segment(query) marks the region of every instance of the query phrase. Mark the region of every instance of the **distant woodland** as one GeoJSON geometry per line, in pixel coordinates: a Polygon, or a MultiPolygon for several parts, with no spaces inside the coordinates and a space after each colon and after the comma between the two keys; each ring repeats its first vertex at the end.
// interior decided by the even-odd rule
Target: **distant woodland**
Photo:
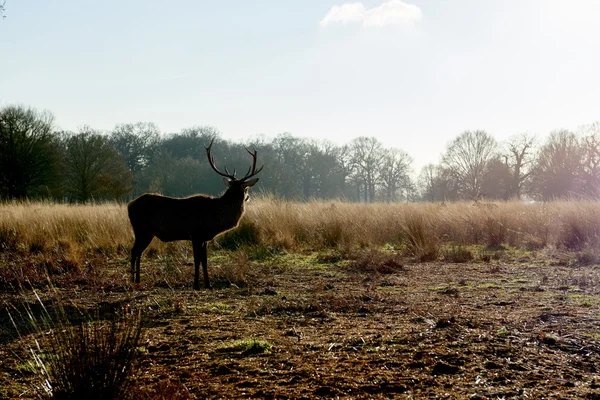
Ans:
{"type": "Polygon", "coordinates": [[[225,140],[216,128],[208,126],[194,126],[175,133],[162,133],[152,121],[116,125],[111,131],[101,131],[85,125],[74,132],[56,130],[52,113],[23,106],[8,105],[0,109],[0,199],[49,199],[72,202],[126,201],[144,192],[155,192],[178,197],[201,193],[216,195],[224,190],[222,179],[210,168],[204,146],[214,139],[213,154],[217,165],[244,175],[251,160],[244,147],[258,150],[258,165],[264,165],[257,190],[284,199],[304,200],[321,199],[342,199],[352,202],[427,202],[531,199],[540,200],[579,198],[596,199],[600,198],[600,123],[581,126],[577,132],[558,130],[549,133],[543,141],[530,134],[518,134],[501,143],[484,130],[462,132],[448,144],[437,165],[431,164],[413,172],[411,156],[401,149],[385,147],[376,137],[358,137],[342,145],[322,140],[304,139],[285,132],[273,138],[255,137],[243,143],[225,140]]]}

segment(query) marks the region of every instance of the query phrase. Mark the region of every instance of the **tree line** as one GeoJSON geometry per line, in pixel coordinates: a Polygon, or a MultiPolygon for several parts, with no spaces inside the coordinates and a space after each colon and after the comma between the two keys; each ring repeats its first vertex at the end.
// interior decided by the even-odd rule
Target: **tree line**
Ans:
{"type": "Polygon", "coordinates": [[[439,164],[426,165],[416,176],[412,168],[412,159],[404,150],[386,147],[375,137],[358,137],[342,145],[323,140],[306,139],[283,133],[271,139],[256,137],[244,143],[236,143],[223,139],[216,127],[198,126],[163,135],[153,122],[120,124],[106,132],[83,126],[74,132],[56,130],[52,113],[23,106],[8,105],[0,109],[0,199],[48,198],[72,202],[115,200],[125,201],[145,192],[156,192],[173,196],[185,196],[197,193],[219,194],[224,188],[206,160],[204,145],[215,139],[214,154],[217,165],[226,164],[230,170],[246,171],[250,161],[242,145],[258,149],[259,163],[265,166],[261,174],[260,190],[288,199],[343,199],[360,202],[433,201],[475,200],[480,198],[509,200],[527,196],[540,199],[573,197],[600,198],[600,123],[584,126],[576,133],[564,130],[554,131],[541,146],[533,135],[520,134],[500,144],[486,131],[465,131],[448,144],[439,164]]]}

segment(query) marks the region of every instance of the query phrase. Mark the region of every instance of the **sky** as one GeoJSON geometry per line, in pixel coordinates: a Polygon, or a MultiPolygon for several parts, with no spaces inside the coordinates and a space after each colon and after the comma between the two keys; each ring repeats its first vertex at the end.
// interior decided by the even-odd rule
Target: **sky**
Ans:
{"type": "Polygon", "coordinates": [[[0,19],[0,106],[19,104],[53,112],[58,129],[73,130],[85,125],[106,131],[121,123],[147,121],[156,123],[163,133],[174,133],[194,125],[214,125],[227,140],[244,141],[259,134],[270,138],[284,132],[297,136],[329,140],[342,144],[358,136],[375,136],[386,146],[404,149],[414,160],[414,168],[438,162],[448,143],[466,130],[485,130],[500,141],[519,133],[530,133],[542,138],[555,129],[570,129],[600,121],[600,0],[365,0],[358,2],[319,0],[191,0],[157,1],[5,0],[5,18],[0,19]]]}

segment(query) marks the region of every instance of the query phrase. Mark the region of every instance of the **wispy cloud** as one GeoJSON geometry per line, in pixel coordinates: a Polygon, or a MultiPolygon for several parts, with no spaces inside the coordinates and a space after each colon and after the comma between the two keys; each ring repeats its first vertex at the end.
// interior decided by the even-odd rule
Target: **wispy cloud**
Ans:
{"type": "Polygon", "coordinates": [[[326,27],[335,24],[340,24],[359,23],[364,26],[381,27],[388,25],[407,25],[419,22],[422,18],[422,13],[419,7],[404,2],[400,0],[386,0],[381,5],[368,9],[361,2],[347,3],[340,6],[333,6],[326,16],[320,22],[321,27],[326,27]]]}

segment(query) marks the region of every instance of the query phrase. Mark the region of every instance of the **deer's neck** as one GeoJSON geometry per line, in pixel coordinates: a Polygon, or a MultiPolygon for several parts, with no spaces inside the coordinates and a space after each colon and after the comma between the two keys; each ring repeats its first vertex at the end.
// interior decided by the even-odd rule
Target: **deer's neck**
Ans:
{"type": "Polygon", "coordinates": [[[221,221],[224,229],[228,229],[236,226],[238,223],[244,212],[244,201],[243,197],[238,196],[234,196],[227,191],[220,197],[215,199],[218,204],[217,208],[221,210],[221,214],[222,216],[221,221]]]}

